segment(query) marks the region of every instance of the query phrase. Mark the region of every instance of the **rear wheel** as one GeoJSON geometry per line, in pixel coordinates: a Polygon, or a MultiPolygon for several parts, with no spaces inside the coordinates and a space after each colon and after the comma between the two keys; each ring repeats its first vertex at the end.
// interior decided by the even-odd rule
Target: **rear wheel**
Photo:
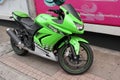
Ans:
{"type": "MultiPolygon", "coordinates": [[[[10,39],[11,43],[11,45],[14,51],[17,55],[24,56],[27,54],[27,51],[23,49],[20,49],[15,43],[13,39],[10,39]]],[[[18,36],[20,35],[18,33],[17,35],[18,31],[16,34],[14,30],[14,33],[18,36]]],[[[23,40],[19,37],[19,38],[21,41],[23,40]]]]}
{"type": "Polygon", "coordinates": [[[73,54],[70,47],[68,46],[70,45],[64,45],[60,50],[58,54],[58,58],[59,62],[60,65],[63,70],[70,74],[81,74],[87,71],[91,66],[93,62],[93,53],[91,49],[88,44],[82,43],[80,43],[80,51],[79,56],[76,56],[79,58],[75,59],[73,58],[73,54]]]}
{"type": "Polygon", "coordinates": [[[24,56],[27,54],[27,51],[23,49],[18,48],[14,42],[15,41],[11,39],[11,45],[14,51],[17,55],[24,56]]]}

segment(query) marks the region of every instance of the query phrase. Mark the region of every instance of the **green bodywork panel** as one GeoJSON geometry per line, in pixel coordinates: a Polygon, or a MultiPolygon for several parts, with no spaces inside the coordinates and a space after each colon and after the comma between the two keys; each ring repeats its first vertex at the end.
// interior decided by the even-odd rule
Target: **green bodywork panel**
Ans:
{"type": "Polygon", "coordinates": [[[64,12],[65,16],[62,22],[63,23],[58,23],[60,20],[57,20],[59,19],[48,14],[41,14],[38,16],[37,17],[35,20],[36,23],[43,26],[47,26],[50,25],[62,32],[66,34],[74,34],[72,33],[79,34],[83,34],[84,32],[83,28],[82,30],[78,30],[75,23],[79,24],[79,25],[83,26],[85,24],[83,22],[79,20],[71,14],[69,13],[70,14],[65,13],[68,11],[65,11],[64,7],[63,10],[61,6],[61,8],[64,12]],[[53,21],[55,20],[58,21],[58,22],[53,21]]]}
{"type": "Polygon", "coordinates": [[[80,42],[88,43],[89,42],[84,39],[76,36],[72,36],[70,41],[69,42],[74,48],[77,56],[78,54],[79,56],[80,46],[80,42]]]}
{"type": "Polygon", "coordinates": [[[46,48],[50,50],[52,50],[54,46],[58,41],[64,37],[64,35],[59,33],[58,31],[60,31],[54,26],[53,28],[53,25],[50,25],[49,20],[54,19],[56,19],[56,17],[53,17],[47,14],[40,14],[37,18],[36,16],[35,23],[41,26],[43,27],[37,31],[34,37],[34,42],[40,45],[41,47],[46,48]]]}
{"type": "MultiPolygon", "coordinates": [[[[80,20],[75,17],[70,13],[68,14],[66,9],[63,8],[65,7],[59,7],[61,8],[65,15],[63,20],[60,20],[56,17],[52,16],[48,14],[41,14],[36,17],[34,21],[37,24],[43,28],[41,28],[39,29],[34,36],[34,42],[36,43],[43,48],[45,48],[49,50],[53,50],[53,48],[57,42],[63,38],[65,36],[75,34],[82,34],[84,33],[84,29],[80,30],[79,31],[76,25],[76,23],[82,26],[85,24],[80,20]],[[60,23],[58,22],[61,21],[60,23]]],[[[79,53],[79,48],[80,50],[79,42],[83,42],[88,43],[87,41],[81,38],[74,36],[72,36],[70,41],[69,42],[72,46],[73,44],[74,49],[75,47],[76,55],[80,54],[79,53]]],[[[59,44],[59,48],[66,43],[64,41],[60,46],[59,44]]]]}
{"type": "Polygon", "coordinates": [[[56,33],[49,29],[44,27],[45,28],[43,28],[39,30],[38,31],[35,35],[34,38],[34,42],[38,44],[39,44],[39,46],[43,47],[41,48],[45,48],[51,50],[52,50],[55,44],[62,38],[63,38],[64,35],[56,33]]]}
{"type": "Polygon", "coordinates": [[[83,21],[80,20],[75,17],[70,13],[68,15],[68,11],[61,6],[60,7],[63,11],[66,16],[65,16],[64,20],[63,25],[66,26],[65,28],[73,33],[81,34],[85,33],[84,32],[83,28],[82,30],[78,30],[75,24],[76,23],[82,26],[84,25],[83,21]],[[68,21],[69,21],[69,22],[68,23],[68,21]]]}
{"type": "Polygon", "coordinates": [[[66,29],[65,28],[66,26],[64,24],[60,24],[53,21],[54,20],[59,20],[55,17],[50,16],[52,15],[44,14],[40,14],[39,16],[35,18],[35,22],[40,25],[46,27],[47,27],[49,26],[47,25],[52,26],[56,29],[64,33],[68,34],[72,34],[72,32],[66,29]],[[64,28],[63,28],[63,27],[64,27],[64,28]]]}
{"type": "Polygon", "coordinates": [[[14,11],[13,14],[15,14],[15,15],[23,18],[28,17],[29,17],[29,15],[23,12],[19,11],[14,11]]]}

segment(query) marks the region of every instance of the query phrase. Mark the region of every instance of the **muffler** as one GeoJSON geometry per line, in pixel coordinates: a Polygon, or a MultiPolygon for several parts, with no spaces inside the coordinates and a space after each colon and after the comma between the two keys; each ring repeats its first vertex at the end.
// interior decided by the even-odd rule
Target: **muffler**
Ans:
{"type": "Polygon", "coordinates": [[[24,49],[31,53],[33,53],[33,51],[24,46],[24,45],[21,41],[15,34],[12,29],[8,28],[6,31],[7,33],[10,37],[11,38],[12,38],[16,45],[17,46],[21,49],[23,48],[24,49]]]}
{"type": "Polygon", "coordinates": [[[21,40],[17,37],[13,31],[13,29],[12,31],[9,27],[7,30],[7,34],[11,37],[9,38],[12,38],[16,45],[18,45],[22,44],[21,40]]]}

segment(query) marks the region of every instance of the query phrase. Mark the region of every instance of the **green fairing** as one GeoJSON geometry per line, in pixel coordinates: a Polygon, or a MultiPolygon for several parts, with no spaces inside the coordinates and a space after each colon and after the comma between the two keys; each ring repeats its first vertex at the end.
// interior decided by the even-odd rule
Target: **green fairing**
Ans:
{"type": "Polygon", "coordinates": [[[34,41],[42,47],[45,48],[49,48],[47,49],[52,50],[54,46],[54,45],[64,36],[54,32],[53,31],[46,28],[43,28],[39,30],[34,37],[34,41]]]}
{"type": "Polygon", "coordinates": [[[79,37],[73,36],[72,35],[70,42],[70,43],[74,48],[77,56],[78,54],[79,56],[80,46],[80,42],[88,43],[89,42],[84,39],[79,37]]]}
{"type": "Polygon", "coordinates": [[[29,17],[29,15],[23,12],[19,11],[14,11],[13,13],[16,15],[20,17],[24,17],[22,18],[26,17],[29,17]]]}
{"type": "Polygon", "coordinates": [[[58,31],[57,30],[56,28],[50,29],[54,26],[50,25],[52,26],[49,25],[49,20],[53,19],[57,19],[54,17],[49,16],[51,15],[45,14],[41,14],[35,19],[35,23],[36,23],[41,26],[42,26],[44,27],[39,30],[38,31],[35,35],[34,37],[34,41],[42,47],[45,48],[49,48],[47,49],[52,50],[55,44],[62,38],[63,38],[64,35],[62,34],[60,34],[54,31],[54,30],[58,31]]]}
{"type": "MultiPolygon", "coordinates": [[[[53,50],[53,48],[57,42],[63,38],[63,37],[67,35],[78,34],[82,34],[84,33],[84,29],[78,30],[76,24],[76,23],[82,26],[85,24],[80,20],[78,19],[70,13],[67,13],[67,10],[63,7],[61,5],[60,9],[64,12],[65,16],[62,22],[60,23],[59,23],[53,20],[55,20],[59,21],[60,20],[56,17],[54,17],[48,14],[41,14],[36,17],[34,21],[34,22],[40,26],[41,26],[43,27],[39,29],[34,36],[34,42],[38,44],[43,48],[47,48],[49,50],[53,50]]],[[[81,38],[74,36],[72,36],[70,41],[68,42],[75,48],[76,54],[77,55],[78,55],[80,47],[79,44],[79,42],[83,42],[88,43],[87,41],[81,38]]],[[[62,42],[59,46],[59,48],[63,46],[65,43],[66,42],[62,42]]]]}
{"type": "Polygon", "coordinates": [[[55,28],[55,29],[60,30],[62,32],[66,33],[66,34],[72,34],[72,32],[69,31],[69,30],[64,29],[67,26],[63,24],[59,24],[55,22],[53,20],[58,20],[56,17],[53,17],[47,14],[41,14],[35,19],[35,23],[39,24],[40,25],[45,27],[48,28],[49,25],[55,28]],[[64,27],[64,28],[63,27],[64,27]]]}
{"type": "Polygon", "coordinates": [[[66,15],[63,23],[64,26],[62,27],[67,26],[65,28],[69,31],[73,32],[71,33],[83,34],[84,32],[84,30],[78,30],[75,24],[75,22],[82,26],[84,25],[84,23],[76,18],[71,14],[69,14],[71,13],[67,14],[67,10],[65,9],[61,6],[59,7],[63,10],[65,15],[66,15]],[[69,22],[68,23],[68,21],[69,21],[69,22]]]}

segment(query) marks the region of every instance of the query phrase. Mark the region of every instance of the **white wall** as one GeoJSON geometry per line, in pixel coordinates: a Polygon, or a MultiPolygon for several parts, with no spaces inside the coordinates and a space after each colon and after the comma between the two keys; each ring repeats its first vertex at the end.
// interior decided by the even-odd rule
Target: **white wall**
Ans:
{"type": "Polygon", "coordinates": [[[1,4],[0,5],[0,19],[8,19],[12,12],[16,10],[18,10],[28,13],[27,1],[25,0],[3,0],[5,1],[1,4]]]}
{"type": "MultiPolygon", "coordinates": [[[[90,24],[86,23],[85,25],[85,29],[86,31],[100,33],[113,35],[120,36],[120,27],[118,26],[112,26],[104,25],[94,24],[90,24]]],[[[94,36],[94,35],[93,34],[93,36],[94,36]]]]}

